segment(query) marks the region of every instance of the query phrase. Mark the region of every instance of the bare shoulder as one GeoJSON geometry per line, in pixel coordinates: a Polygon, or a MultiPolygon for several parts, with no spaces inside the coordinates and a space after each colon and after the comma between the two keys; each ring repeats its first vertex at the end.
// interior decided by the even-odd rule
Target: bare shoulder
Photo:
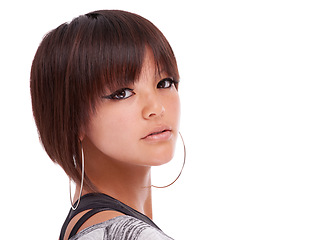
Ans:
{"type": "MultiPolygon", "coordinates": [[[[121,213],[116,211],[109,210],[107,211],[103,211],[98,213],[94,215],[85,222],[80,228],[77,233],[78,233],[83,230],[94,225],[107,221],[116,217],[124,215],[124,214],[121,213]]],[[[69,235],[69,234],[74,226],[77,222],[88,210],[78,214],[72,219],[67,228],[65,235],[64,240],[67,240],[69,235]]]]}

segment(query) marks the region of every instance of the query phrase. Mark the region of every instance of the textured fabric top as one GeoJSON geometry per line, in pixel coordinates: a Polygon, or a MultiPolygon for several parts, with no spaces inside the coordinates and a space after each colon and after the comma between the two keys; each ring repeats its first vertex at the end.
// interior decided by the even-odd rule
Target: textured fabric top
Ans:
{"type": "Polygon", "coordinates": [[[169,237],[160,230],[151,226],[144,222],[133,217],[124,215],[125,216],[119,216],[109,220],[102,223],[97,224],[85,229],[73,236],[70,240],[150,240],[169,240],[173,239],[169,237]]]}

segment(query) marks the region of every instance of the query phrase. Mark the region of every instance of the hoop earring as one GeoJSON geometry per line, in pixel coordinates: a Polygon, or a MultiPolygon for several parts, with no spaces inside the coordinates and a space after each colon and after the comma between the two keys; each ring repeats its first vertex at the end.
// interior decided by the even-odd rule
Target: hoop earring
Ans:
{"type": "Polygon", "coordinates": [[[178,180],[182,173],[185,165],[186,159],[186,149],[185,145],[184,140],[180,132],[179,133],[179,134],[181,138],[183,145],[184,154],[184,158],[182,168],[179,174],[175,180],[169,184],[164,186],[159,186],[151,185],[151,187],[158,188],[166,188],[172,185],[178,180]]]}
{"type": "MultiPolygon", "coordinates": [[[[76,206],[74,206],[71,194],[71,178],[69,178],[69,191],[71,206],[72,210],[76,210],[79,205],[81,197],[83,187],[84,177],[84,161],[85,163],[84,157],[84,153],[81,141],[80,143],[81,151],[82,163],[81,184],[80,189],[79,196],[76,206]]],[[[74,161],[75,167],[76,169],[76,160],[74,157],[74,161]]]]}

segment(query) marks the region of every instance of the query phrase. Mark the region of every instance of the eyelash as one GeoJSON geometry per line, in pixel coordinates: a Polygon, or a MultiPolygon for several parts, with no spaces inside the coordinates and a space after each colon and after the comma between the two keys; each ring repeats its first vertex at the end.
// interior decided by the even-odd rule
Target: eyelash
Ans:
{"type": "Polygon", "coordinates": [[[164,83],[162,82],[167,82],[167,81],[169,82],[169,86],[167,87],[163,87],[163,89],[170,88],[174,85],[175,87],[178,83],[178,81],[177,81],[172,78],[164,78],[166,79],[162,79],[157,85],[158,88],[159,84],[164,83]]]}
{"type": "MultiPolygon", "coordinates": [[[[103,98],[113,100],[123,100],[128,98],[134,95],[133,89],[127,88],[122,88],[109,95],[101,97],[103,98]],[[126,97],[126,92],[129,91],[130,93],[130,95],[126,97]]],[[[166,79],[162,79],[157,85],[157,88],[162,89],[166,89],[170,88],[174,85],[175,87],[178,83],[178,81],[174,80],[171,78],[164,78],[166,79]],[[167,81],[169,85],[167,86],[160,87],[160,84],[167,83],[167,81]]]]}
{"type": "Polygon", "coordinates": [[[103,98],[113,100],[121,100],[126,99],[134,95],[133,89],[127,88],[124,88],[120,89],[109,95],[101,97],[103,98]],[[126,96],[126,91],[128,91],[131,93],[127,98],[126,96]]]}

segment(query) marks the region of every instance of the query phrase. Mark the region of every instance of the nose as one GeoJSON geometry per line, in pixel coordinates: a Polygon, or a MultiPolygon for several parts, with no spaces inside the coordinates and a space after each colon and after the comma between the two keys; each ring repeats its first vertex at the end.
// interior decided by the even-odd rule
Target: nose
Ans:
{"type": "Polygon", "coordinates": [[[144,119],[151,119],[159,117],[161,117],[164,115],[165,109],[159,98],[155,95],[151,95],[144,99],[144,106],[142,110],[142,114],[144,119]]]}

